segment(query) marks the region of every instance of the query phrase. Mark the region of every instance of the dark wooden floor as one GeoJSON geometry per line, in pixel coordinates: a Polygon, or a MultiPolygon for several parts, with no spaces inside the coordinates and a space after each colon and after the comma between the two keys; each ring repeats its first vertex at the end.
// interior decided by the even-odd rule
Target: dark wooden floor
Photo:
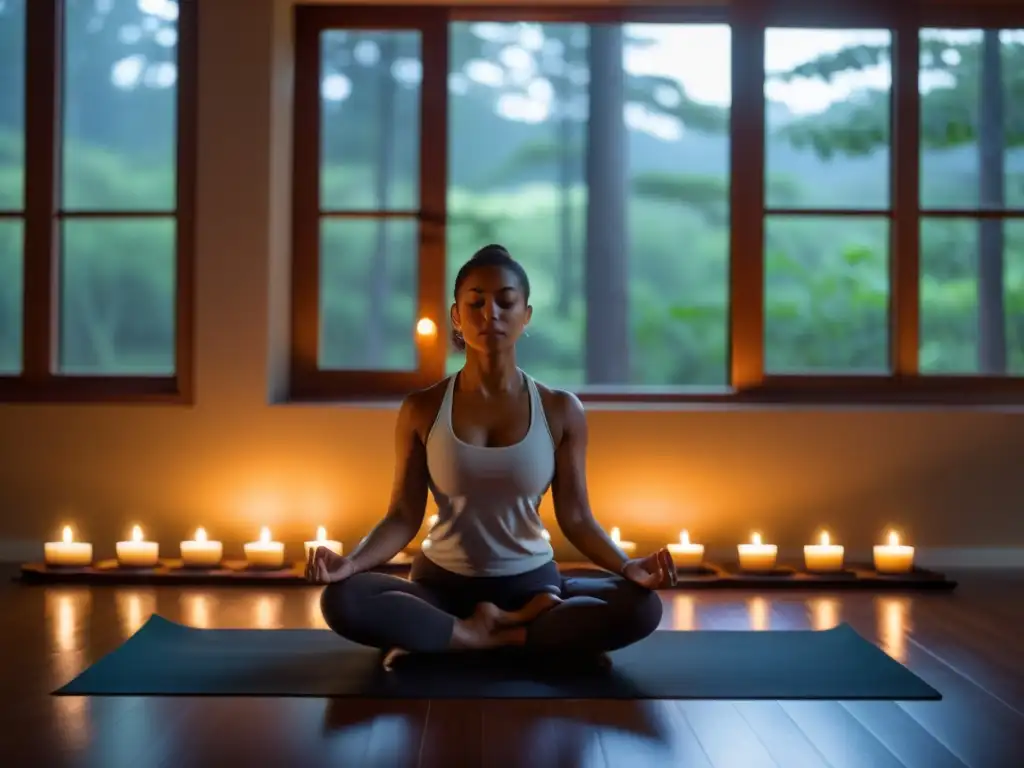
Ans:
{"type": "Polygon", "coordinates": [[[102,698],[51,697],[47,694],[133,633],[152,612],[202,627],[321,627],[314,589],[70,588],[0,584],[0,603],[3,607],[0,765],[9,766],[242,766],[338,766],[398,768],[402,766],[566,768],[607,766],[798,767],[1019,768],[1024,762],[1024,573],[992,574],[964,574],[957,593],[904,595],[710,592],[665,593],[665,627],[683,630],[826,628],[844,620],[945,694],[941,702],[503,701],[426,701],[392,702],[304,699],[102,698]]]}

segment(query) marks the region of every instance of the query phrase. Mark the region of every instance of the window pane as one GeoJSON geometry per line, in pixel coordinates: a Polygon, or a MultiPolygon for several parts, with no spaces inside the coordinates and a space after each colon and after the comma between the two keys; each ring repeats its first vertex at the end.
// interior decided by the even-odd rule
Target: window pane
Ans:
{"type": "Polygon", "coordinates": [[[889,331],[888,326],[889,283],[888,245],[889,227],[888,219],[852,217],[777,217],[766,218],[765,309],[765,366],[770,373],[870,374],[888,372],[889,331]]]}
{"type": "Polygon", "coordinates": [[[769,208],[854,209],[888,209],[890,202],[890,147],[891,33],[885,30],[768,29],[765,42],[766,152],[766,204],[769,208]]]}
{"type": "MultiPolygon", "coordinates": [[[[520,348],[520,362],[535,376],[556,386],[723,386],[727,382],[730,53],[730,30],[716,25],[455,24],[451,26],[448,267],[450,286],[461,264],[483,245],[498,241],[525,265],[531,279],[533,320],[520,348]]],[[[451,356],[449,367],[461,365],[462,355],[451,356]]]]}
{"type": "Polygon", "coordinates": [[[1024,375],[1024,221],[1011,221],[943,218],[923,220],[921,230],[921,340],[919,368],[923,373],[946,374],[1024,375]]]}
{"type": "Polygon", "coordinates": [[[1024,32],[1005,30],[929,30],[921,32],[921,69],[919,86],[921,95],[921,203],[923,207],[955,209],[995,209],[1024,207],[1024,157],[1020,150],[1024,137],[1024,32]]]}
{"type": "Polygon", "coordinates": [[[68,0],[65,19],[64,66],[62,205],[66,209],[109,210],[173,210],[175,206],[177,39],[178,3],[171,0],[105,0],[68,0]]]}
{"type": "Polygon", "coordinates": [[[0,374],[20,373],[22,366],[22,310],[23,302],[22,221],[15,219],[0,219],[0,374]]]}
{"type": "Polygon", "coordinates": [[[64,221],[60,278],[60,335],[59,368],[61,373],[87,375],[169,375],[175,372],[175,224],[171,219],[90,219],[64,221]]]}
{"type": "Polygon", "coordinates": [[[0,153],[0,210],[20,210],[23,206],[25,57],[25,0],[0,0],[0,95],[0,153]]]}
{"type": "Polygon", "coordinates": [[[324,210],[419,210],[420,105],[422,70],[420,33],[416,31],[331,30],[322,34],[321,117],[321,205],[324,210]]]}
{"type": "Polygon", "coordinates": [[[320,368],[334,370],[415,370],[419,364],[414,332],[418,315],[418,221],[410,219],[327,219],[321,225],[320,368]]]}

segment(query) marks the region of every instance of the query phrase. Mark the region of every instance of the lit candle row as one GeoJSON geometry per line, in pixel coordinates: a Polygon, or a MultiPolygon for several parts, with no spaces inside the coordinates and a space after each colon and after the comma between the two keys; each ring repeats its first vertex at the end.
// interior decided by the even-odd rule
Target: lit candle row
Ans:
{"type": "MultiPolygon", "coordinates": [[[[909,573],[914,567],[914,547],[901,544],[898,533],[889,532],[887,544],[873,546],[874,569],[879,573],[890,574],[909,573]]],[[[829,533],[822,532],[819,544],[804,545],[804,564],[807,571],[817,573],[830,573],[844,570],[844,546],[831,543],[829,533]]],[[[753,533],[750,543],[738,544],[737,551],[740,566],[744,571],[759,572],[772,571],[776,567],[778,551],[777,545],[764,543],[760,533],[753,533]]],[[[693,570],[701,568],[704,562],[704,545],[691,542],[688,531],[684,530],[680,535],[679,542],[670,542],[667,547],[677,568],[683,570],[693,570]]],[[[609,538],[629,557],[636,553],[636,542],[622,540],[620,528],[612,527],[609,538]]]]}
{"type": "MultiPolygon", "coordinates": [[[[92,564],[92,545],[84,542],[74,542],[70,526],[64,526],[62,541],[45,543],[45,561],[49,566],[86,567],[92,564]]],[[[222,542],[208,540],[205,529],[198,528],[194,539],[179,543],[183,566],[198,568],[216,568],[224,557],[222,542]]],[[[117,561],[123,567],[155,567],[159,561],[159,543],[144,540],[141,528],[134,525],[131,540],[116,542],[117,561]]],[[[890,531],[887,544],[874,546],[874,568],[880,573],[907,573],[913,569],[914,547],[901,544],[897,533],[890,531]]],[[[844,566],[844,547],[831,543],[828,532],[823,532],[819,543],[804,546],[804,561],[806,570],[817,573],[840,572],[844,566]]],[[[268,528],[263,527],[258,541],[245,543],[243,547],[248,566],[253,568],[276,569],[284,567],[284,543],[273,540],[268,528]]],[[[737,549],[740,566],[743,570],[756,572],[771,571],[776,565],[778,546],[763,543],[760,533],[754,533],[750,543],[738,544],[737,549]]],[[[667,547],[678,569],[699,569],[704,563],[704,546],[690,541],[689,532],[683,530],[678,543],[669,543],[667,547]]],[[[340,554],[344,551],[342,542],[328,539],[325,528],[320,526],[314,540],[304,542],[304,554],[307,559],[311,549],[322,546],[340,554]]],[[[628,556],[634,556],[637,546],[635,542],[623,540],[619,528],[613,527],[610,532],[611,540],[628,556]]],[[[436,514],[429,519],[428,527],[433,528],[438,521],[436,514]]],[[[430,546],[429,537],[420,544],[424,549],[430,546]]],[[[551,538],[545,529],[544,538],[551,538]]],[[[402,552],[403,561],[409,557],[402,552]]]]}
{"type": "MultiPolygon", "coordinates": [[[[55,567],[89,567],[93,561],[93,551],[91,543],[75,542],[70,526],[65,526],[62,533],[62,541],[44,543],[44,558],[47,565],[55,567]]],[[[118,565],[128,568],[152,568],[159,564],[159,543],[145,540],[142,529],[136,525],[129,540],[117,542],[115,546],[118,565]]],[[[223,542],[209,540],[203,527],[196,529],[194,539],[180,542],[180,554],[184,567],[199,568],[217,568],[223,559],[223,542]]],[[[273,540],[269,528],[263,527],[258,540],[243,544],[247,565],[252,568],[277,569],[284,567],[284,543],[273,540]]],[[[311,549],[322,546],[340,554],[344,551],[341,542],[328,539],[325,528],[319,526],[315,540],[304,542],[304,553],[307,558],[311,549]]]]}

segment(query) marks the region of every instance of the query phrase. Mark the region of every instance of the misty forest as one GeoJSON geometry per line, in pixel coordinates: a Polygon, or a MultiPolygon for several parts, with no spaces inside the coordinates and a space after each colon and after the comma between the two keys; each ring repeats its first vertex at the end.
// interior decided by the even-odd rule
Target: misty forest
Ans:
{"type": "MultiPolygon", "coordinates": [[[[728,383],[728,329],[730,65],[729,28],[716,25],[610,25],[458,22],[450,25],[447,258],[449,278],[478,247],[503,243],[530,273],[534,319],[521,348],[521,364],[548,384],[713,387],[728,383]]],[[[766,41],[765,365],[772,372],[884,373],[888,356],[890,165],[890,36],[885,30],[789,30],[768,30],[766,41]]],[[[169,0],[69,0],[65,29],[60,202],[59,363],[66,373],[167,374],[174,368],[174,323],[176,3],[169,0]],[[115,213],[150,211],[154,216],[123,218],[115,213]]],[[[928,373],[1024,374],[1024,219],[972,218],[972,211],[1024,209],[1024,35],[1007,31],[921,31],[921,371],[928,373]]],[[[322,35],[322,210],[327,211],[417,210],[420,154],[444,149],[420,145],[421,36],[415,31],[331,31],[322,35]]],[[[417,219],[325,218],[322,222],[321,365],[327,369],[406,369],[416,366],[417,219]]],[[[0,291],[0,371],[18,372],[21,362],[25,0],[0,0],[0,291]]]]}

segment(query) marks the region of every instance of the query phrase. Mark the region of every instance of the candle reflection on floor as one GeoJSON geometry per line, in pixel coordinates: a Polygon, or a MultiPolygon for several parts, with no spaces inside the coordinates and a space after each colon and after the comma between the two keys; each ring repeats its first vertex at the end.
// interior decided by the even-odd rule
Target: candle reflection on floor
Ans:
{"type": "Polygon", "coordinates": [[[752,630],[758,631],[762,631],[770,629],[770,614],[771,610],[769,601],[764,598],[756,595],[748,600],[748,607],[750,619],[750,626],[752,630]]]}
{"type": "Polygon", "coordinates": [[[808,601],[808,607],[810,614],[813,629],[821,631],[833,628],[839,624],[840,604],[833,598],[813,598],[808,601]]]}
{"type": "Polygon", "coordinates": [[[691,631],[697,629],[697,625],[694,599],[692,595],[678,594],[673,597],[671,605],[671,629],[679,631],[691,631]]]}
{"type": "Polygon", "coordinates": [[[156,593],[151,589],[140,589],[138,590],[119,590],[115,595],[115,604],[122,635],[126,639],[137,632],[156,611],[157,605],[156,593]]]}
{"type": "MultiPolygon", "coordinates": [[[[86,666],[85,643],[91,608],[91,593],[85,589],[47,589],[45,596],[45,608],[50,627],[52,670],[51,682],[54,688],[64,685],[81,672],[86,666]]],[[[89,738],[89,698],[55,696],[50,698],[57,720],[60,724],[59,732],[69,750],[81,750],[87,745],[89,738]]]]}
{"type": "Polygon", "coordinates": [[[896,596],[880,596],[875,599],[876,614],[879,639],[883,650],[894,659],[902,663],[906,662],[906,653],[905,636],[910,630],[909,602],[907,598],[896,596]]]}
{"type": "Polygon", "coordinates": [[[183,593],[180,598],[181,615],[184,622],[191,626],[203,629],[209,629],[214,627],[213,617],[216,613],[217,599],[210,594],[199,592],[183,593]]]}
{"type": "Polygon", "coordinates": [[[308,592],[307,603],[307,618],[309,627],[316,629],[329,629],[329,628],[323,617],[320,601],[322,589],[316,589],[308,592]]]}
{"type": "Polygon", "coordinates": [[[281,628],[281,617],[283,598],[281,594],[262,594],[255,597],[253,617],[254,625],[260,629],[276,629],[281,628]]]}

